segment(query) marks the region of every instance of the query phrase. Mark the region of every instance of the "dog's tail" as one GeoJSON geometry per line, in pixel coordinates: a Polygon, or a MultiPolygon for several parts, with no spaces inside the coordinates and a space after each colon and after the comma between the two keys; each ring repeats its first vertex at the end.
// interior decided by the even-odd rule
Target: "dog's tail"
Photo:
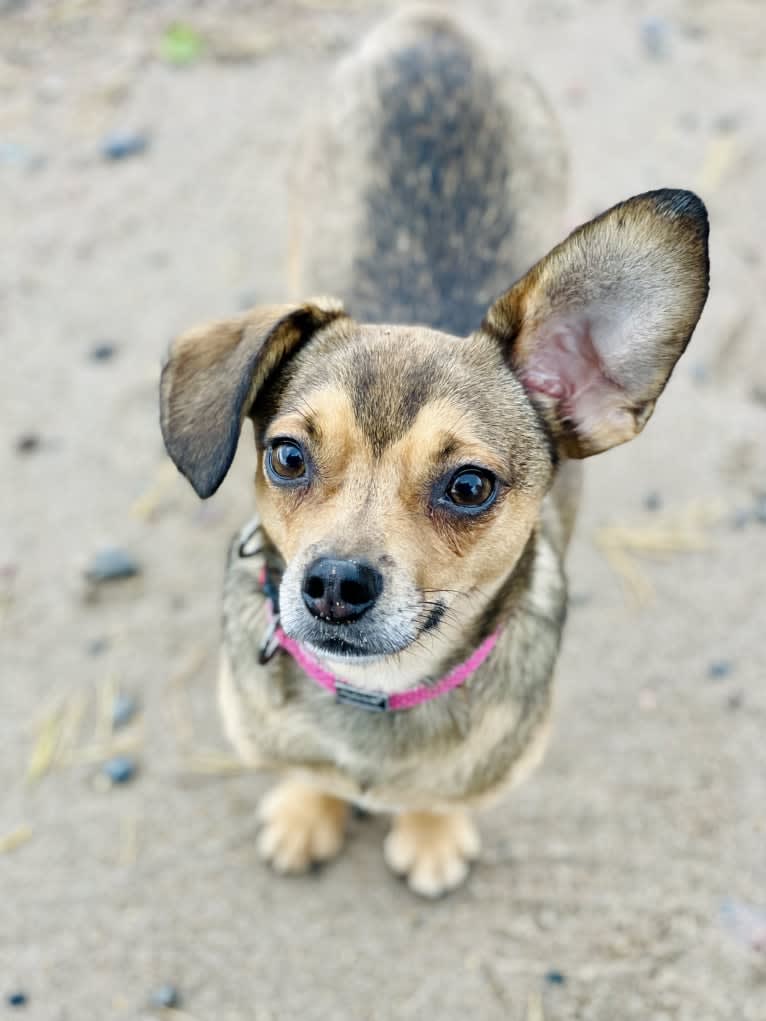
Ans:
{"type": "Polygon", "coordinates": [[[462,335],[477,327],[491,301],[543,254],[558,236],[565,188],[565,159],[559,131],[549,108],[531,81],[520,72],[498,71],[479,45],[444,14],[411,11],[383,23],[337,70],[330,95],[323,98],[320,113],[315,114],[297,168],[293,198],[291,242],[291,286],[295,298],[318,292],[343,298],[350,313],[362,321],[420,323],[462,335]]]}

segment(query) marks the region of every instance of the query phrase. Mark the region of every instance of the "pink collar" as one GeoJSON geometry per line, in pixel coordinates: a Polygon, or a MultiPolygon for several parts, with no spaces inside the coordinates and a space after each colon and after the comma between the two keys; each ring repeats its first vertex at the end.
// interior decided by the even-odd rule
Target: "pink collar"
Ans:
{"type": "Polygon", "coordinates": [[[492,633],[480,644],[468,658],[432,685],[423,685],[406,691],[389,694],[362,689],[344,682],[323,668],[321,664],[306,652],[298,642],[288,636],[277,622],[273,635],[274,641],[297,662],[307,676],[335,695],[338,702],[350,704],[373,711],[393,711],[409,709],[438,697],[463,684],[486,660],[494,648],[500,636],[499,630],[492,633]]]}
{"type": "Polygon", "coordinates": [[[489,635],[466,660],[457,666],[433,685],[425,685],[402,692],[387,694],[359,688],[346,683],[326,670],[293,639],[287,635],[278,624],[273,635],[279,646],[291,656],[311,679],[335,695],[338,702],[350,704],[373,711],[394,711],[411,708],[438,697],[461,685],[483,664],[497,643],[500,634],[499,630],[489,635]]]}
{"type": "Polygon", "coordinates": [[[277,648],[281,648],[295,660],[307,676],[334,695],[338,702],[374,711],[395,711],[409,709],[436,698],[460,686],[485,662],[497,643],[501,630],[497,630],[484,639],[471,655],[434,684],[424,685],[406,691],[389,694],[367,690],[347,683],[331,674],[297,642],[286,634],[279,623],[277,590],[264,567],[260,573],[260,581],[269,608],[271,623],[261,649],[259,659],[263,664],[272,657],[277,648]]]}

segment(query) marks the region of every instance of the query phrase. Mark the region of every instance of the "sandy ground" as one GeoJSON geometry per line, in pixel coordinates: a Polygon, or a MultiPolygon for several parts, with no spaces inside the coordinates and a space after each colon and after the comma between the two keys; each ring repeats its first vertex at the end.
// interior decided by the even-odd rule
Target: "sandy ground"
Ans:
{"type": "Polygon", "coordinates": [[[627,195],[658,186],[696,186],[711,212],[712,294],[703,321],[650,426],[638,441],[590,463],[586,497],[570,564],[574,602],[560,668],[555,737],[545,764],[522,790],[483,819],[486,855],[463,891],[437,904],[421,903],[387,873],[380,855],[385,819],[355,820],[346,855],[320,875],[290,881],[274,878],[256,859],[254,807],[268,779],[229,770],[213,695],[224,543],[249,511],[248,464],[241,461],[222,492],[204,507],[167,467],[157,425],[156,380],[167,339],[186,325],[284,294],[286,179],[300,110],[336,55],[386,8],[356,3],[28,2],[0,1],[0,473],[0,792],[0,1016],[78,1021],[144,1017],[151,990],[169,981],[181,991],[183,1016],[201,1021],[438,1018],[442,1019],[760,1021],[766,1018],[766,961],[721,914],[726,901],[766,912],[766,525],[749,512],[766,486],[766,445],[764,101],[766,14],[760,2],[585,0],[485,0],[470,7],[512,61],[531,65],[559,111],[572,153],[572,225],[627,195]],[[81,569],[109,544],[128,550],[142,563],[142,575],[87,597],[81,569]],[[209,47],[190,67],[178,68],[157,54],[163,32],[176,18],[197,28],[209,47]],[[140,697],[139,719],[113,740],[100,710],[116,687],[140,697]],[[146,130],[152,141],[143,155],[108,163],[99,152],[105,133],[146,130]],[[99,765],[117,747],[134,754],[141,768],[133,783],[104,790],[99,765]],[[65,723],[51,762],[40,734],[51,717],[65,723]],[[639,570],[644,602],[639,606],[614,563],[639,570]],[[626,552],[626,543],[672,549],[660,559],[626,552]],[[611,532],[612,561],[597,543],[611,526],[631,526],[628,534],[611,532]],[[113,359],[93,361],[93,347],[114,344],[113,359]],[[16,1010],[4,998],[20,989],[29,1003],[16,1010]],[[19,449],[20,436],[37,434],[36,449],[19,449]]]}

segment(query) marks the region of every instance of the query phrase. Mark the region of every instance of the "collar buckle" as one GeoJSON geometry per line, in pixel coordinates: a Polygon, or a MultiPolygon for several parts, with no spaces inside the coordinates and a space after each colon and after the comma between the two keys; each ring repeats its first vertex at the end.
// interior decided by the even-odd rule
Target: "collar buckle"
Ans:
{"type": "Polygon", "coordinates": [[[274,615],[271,619],[258,653],[258,663],[263,666],[272,659],[280,647],[279,641],[277,635],[277,629],[279,626],[279,615],[274,615]]]}
{"type": "Polygon", "coordinates": [[[386,712],[389,708],[389,698],[385,693],[373,692],[358,688],[336,679],[335,684],[335,690],[336,698],[339,703],[351,705],[374,712],[386,712]]]}

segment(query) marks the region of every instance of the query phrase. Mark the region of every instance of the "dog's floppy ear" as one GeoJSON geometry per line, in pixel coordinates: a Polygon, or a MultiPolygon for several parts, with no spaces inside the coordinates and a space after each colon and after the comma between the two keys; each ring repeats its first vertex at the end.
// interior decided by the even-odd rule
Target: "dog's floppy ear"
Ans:
{"type": "Polygon", "coordinates": [[[168,453],[182,474],[186,476],[200,497],[207,498],[215,492],[223,480],[234,458],[243,420],[251,409],[259,390],[281,362],[320,329],[345,313],[338,302],[322,300],[300,306],[276,306],[258,307],[240,317],[203,326],[187,332],[174,341],[161,377],[160,396],[162,434],[168,453]]]}
{"type": "Polygon", "coordinates": [[[687,191],[659,190],[631,198],[575,230],[492,305],[481,327],[500,341],[508,361],[546,421],[562,453],[571,457],[586,457],[633,438],[642,430],[680,355],[684,351],[702,311],[708,293],[708,219],[701,199],[687,191]]]}

